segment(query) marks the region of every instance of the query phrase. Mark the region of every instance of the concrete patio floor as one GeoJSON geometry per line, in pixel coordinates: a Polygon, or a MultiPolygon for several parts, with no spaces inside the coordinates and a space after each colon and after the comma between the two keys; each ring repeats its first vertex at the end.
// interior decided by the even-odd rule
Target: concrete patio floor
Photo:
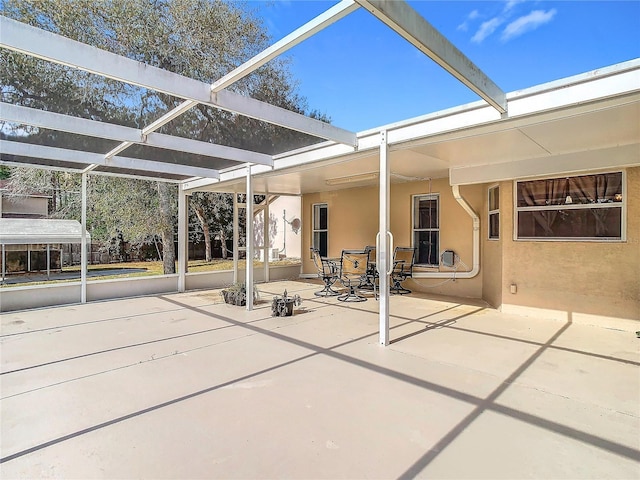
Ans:
{"type": "Polygon", "coordinates": [[[306,299],[293,317],[273,318],[266,300],[252,312],[220,303],[218,291],[191,292],[2,314],[0,478],[215,478],[219,479],[448,478],[640,478],[640,343],[629,325],[617,329],[502,314],[483,305],[415,295],[391,298],[393,344],[385,348],[378,345],[377,301],[349,305],[312,295],[318,285],[291,281],[258,286],[265,300],[285,289],[306,299]]]}

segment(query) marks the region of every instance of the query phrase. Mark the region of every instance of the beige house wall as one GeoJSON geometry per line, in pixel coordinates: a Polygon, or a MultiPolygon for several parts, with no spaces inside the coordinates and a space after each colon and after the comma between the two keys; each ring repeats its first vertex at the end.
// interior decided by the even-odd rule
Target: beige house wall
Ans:
{"type": "Polygon", "coordinates": [[[504,182],[500,184],[501,243],[495,246],[485,242],[485,260],[482,265],[488,270],[487,261],[491,258],[497,261],[498,249],[502,249],[502,274],[485,272],[484,298],[496,306],[500,305],[500,295],[496,293],[495,282],[501,282],[501,304],[504,311],[523,313],[534,310],[536,314],[545,313],[553,317],[570,320],[582,317],[599,323],[607,318],[640,320],[640,168],[628,168],[626,178],[627,236],[625,242],[586,242],[564,241],[542,242],[513,240],[513,182],[504,182]],[[517,285],[517,294],[510,293],[511,284],[517,285]]]}
{"type": "MultiPolygon", "coordinates": [[[[378,187],[365,187],[303,195],[303,274],[314,274],[315,270],[309,251],[311,245],[313,205],[319,203],[326,203],[328,207],[328,257],[339,257],[343,249],[352,249],[363,248],[367,245],[374,245],[379,221],[378,187]]],[[[440,194],[440,252],[450,249],[456,252],[468,268],[461,265],[457,268],[461,271],[471,269],[473,264],[472,251],[473,228],[472,219],[457,202],[453,195],[447,179],[437,179],[430,182],[426,181],[392,184],[390,194],[391,213],[390,224],[396,246],[412,246],[412,207],[413,195],[431,194],[440,194]]],[[[482,274],[472,279],[415,278],[404,283],[408,288],[415,291],[475,298],[482,298],[482,274]]],[[[483,204],[483,186],[467,186],[461,188],[461,194],[479,215],[483,204]]],[[[438,269],[416,268],[415,272],[425,273],[438,271],[438,269]]],[[[440,271],[452,271],[441,266],[440,271]]]]}
{"type": "MultiPolygon", "coordinates": [[[[474,278],[457,280],[418,278],[407,281],[405,285],[414,291],[483,299],[493,306],[514,313],[534,313],[564,319],[584,318],[601,323],[608,318],[640,320],[640,168],[628,168],[626,174],[626,242],[532,241],[514,241],[513,181],[500,182],[500,240],[488,240],[488,190],[493,184],[460,187],[461,194],[481,218],[480,244],[481,250],[481,272],[474,278]],[[515,285],[516,293],[511,293],[511,285],[515,285]]],[[[302,208],[303,226],[303,274],[314,274],[315,269],[309,253],[311,242],[313,204],[324,203],[328,204],[329,257],[339,257],[343,248],[360,248],[374,244],[378,226],[378,187],[367,187],[304,195],[302,208]]],[[[453,197],[447,178],[391,185],[391,229],[397,246],[411,246],[412,200],[414,195],[436,193],[440,194],[440,250],[453,249],[470,270],[472,263],[472,220],[453,197]]],[[[437,269],[416,268],[416,272],[433,272],[437,269]]]]}

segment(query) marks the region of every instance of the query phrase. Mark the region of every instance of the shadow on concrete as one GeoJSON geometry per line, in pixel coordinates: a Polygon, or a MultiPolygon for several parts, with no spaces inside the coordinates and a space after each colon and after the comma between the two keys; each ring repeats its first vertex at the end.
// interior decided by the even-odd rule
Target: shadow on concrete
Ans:
{"type": "MultiPolygon", "coordinates": [[[[510,407],[496,403],[497,398],[501,395],[547,350],[554,347],[554,343],[572,324],[571,319],[561,327],[545,342],[536,343],[538,347],[534,353],[517,367],[494,391],[484,398],[413,376],[336,351],[341,347],[377,334],[376,332],[329,347],[324,347],[257,326],[254,322],[244,322],[208,311],[200,307],[191,306],[168,297],[160,296],[159,298],[172,304],[227,323],[231,326],[238,327],[307,349],[310,353],[195,392],[163,402],[57,438],[1,458],[0,464],[48,447],[166,407],[281,368],[321,355],[385,376],[474,405],[473,410],[402,474],[399,478],[414,478],[444,450],[485,411],[492,411],[556,433],[630,459],[637,459],[640,452],[635,449],[599,436],[510,407]]],[[[469,313],[448,319],[446,324],[431,322],[431,328],[453,328],[452,323],[469,313]]]]}

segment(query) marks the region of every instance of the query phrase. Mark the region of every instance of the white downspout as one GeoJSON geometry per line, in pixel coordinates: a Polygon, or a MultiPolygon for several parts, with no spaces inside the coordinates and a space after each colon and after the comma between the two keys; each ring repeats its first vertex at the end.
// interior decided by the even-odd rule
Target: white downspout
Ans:
{"type": "Polygon", "coordinates": [[[447,278],[466,279],[475,277],[479,273],[480,265],[480,219],[476,213],[461,195],[459,189],[459,185],[452,185],[452,191],[453,195],[456,200],[468,214],[472,218],[473,224],[472,269],[464,272],[455,271],[441,272],[426,272],[414,273],[413,278],[447,278]]]}

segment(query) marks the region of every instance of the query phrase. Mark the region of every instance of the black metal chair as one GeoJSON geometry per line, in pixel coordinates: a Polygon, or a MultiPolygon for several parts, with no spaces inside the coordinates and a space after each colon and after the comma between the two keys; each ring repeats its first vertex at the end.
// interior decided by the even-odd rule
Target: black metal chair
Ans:
{"type": "Polygon", "coordinates": [[[324,284],[324,288],[320,291],[313,293],[317,296],[325,297],[341,295],[340,293],[332,288],[333,284],[339,279],[339,265],[335,262],[321,257],[319,250],[311,246],[312,257],[318,272],[318,277],[323,279],[324,284]]]}
{"type": "Polygon", "coordinates": [[[343,250],[341,255],[340,272],[340,282],[348,289],[347,293],[337,297],[338,301],[349,302],[359,302],[366,301],[367,298],[359,294],[357,290],[367,276],[368,252],[361,250],[343,250]]]}
{"type": "Polygon", "coordinates": [[[361,285],[358,288],[368,290],[373,290],[375,298],[377,299],[377,295],[376,291],[379,279],[379,276],[376,267],[376,246],[366,246],[364,250],[368,255],[366,274],[361,285]]]}
{"type": "Polygon", "coordinates": [[[405,247],[396,247],[394,253],[393,269],[391,275],[393,284],[390,288],[390,292],[392,293],[401,295],[411,293],[409,289],[403,287],[401,283],[408,278],[412,278],[413,268],[415,261],[415,248],[405,247]]]}

